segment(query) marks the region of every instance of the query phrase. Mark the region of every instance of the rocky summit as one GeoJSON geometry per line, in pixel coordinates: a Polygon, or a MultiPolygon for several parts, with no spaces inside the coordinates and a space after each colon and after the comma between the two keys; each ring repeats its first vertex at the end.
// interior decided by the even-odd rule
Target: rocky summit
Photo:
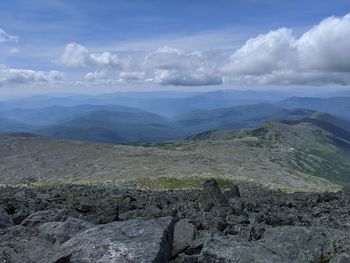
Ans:
{"type": "Polygon", "coordinates": [[[39,187],[35,186],[2,186],[0,193],[0,263],[74,263],[143,262],[176,263],[239,262],[243,263],[258,262],[298,262],[341,263],[350,262],[350,193],[348,189],[337,192],[307,193],[288,193],[278,190],[270,190],[261,186],[247,183],[227,185],[221,188],[215,179],[205,181],[202,188],[175,190],[151,190],[109,186],[63,185],[39,187]]]}

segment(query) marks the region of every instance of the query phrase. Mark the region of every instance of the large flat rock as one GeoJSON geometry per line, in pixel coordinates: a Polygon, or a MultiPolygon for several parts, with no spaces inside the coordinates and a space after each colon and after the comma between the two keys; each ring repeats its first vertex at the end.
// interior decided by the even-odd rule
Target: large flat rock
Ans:
{"type": "Polygon", "coordinates": [[[135,262],[140,263],[161,263],[168,262],[171,255],[171,249],[173,238],[173,219],[170,217],[165,217],[161,218],[148,220],[139,219],[117,222],[113,222],[108,224],[96,226],[78,234],[63,244],[63,248],[66,255],[71,255],[69,262],[76,263],[108,263],[112,262],[125,263],[135,262]]]}

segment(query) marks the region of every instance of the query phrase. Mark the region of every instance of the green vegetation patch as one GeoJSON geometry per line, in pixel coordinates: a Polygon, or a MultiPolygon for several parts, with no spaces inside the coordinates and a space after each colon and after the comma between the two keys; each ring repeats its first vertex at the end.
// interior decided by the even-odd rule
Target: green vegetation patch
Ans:
{"type": "MultiPolygon", "coordinates": [[[[161,178],[149,179],[143,179],[138,181],[139,186],[151,189],[175,189],[196,188],[201,188],[205,180],[210,179],[208,178],[177,178],[159,177],[161,178]]],[[[225,179],[219,178],[215,178],[222,189],[223,188],[228,188],[232,183],[232,181],[225,179]]]]}

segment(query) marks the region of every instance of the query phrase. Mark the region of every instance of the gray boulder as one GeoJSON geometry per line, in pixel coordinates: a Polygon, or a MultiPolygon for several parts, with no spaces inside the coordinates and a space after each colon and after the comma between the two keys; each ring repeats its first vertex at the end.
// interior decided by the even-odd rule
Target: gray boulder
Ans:
{"type": "Polygon", "coordinates": [[[3,229],[11,227],[15,225],[12,219],[8,214],[0,212],[0,229],[3,229]]]}
{"type": "Polygon", "coordinates": [[[231,184],[229,188],[224,190],[223,192],[224,196],[228,199],[240,197],[241,196],[240,193],[238,186],[235,184],[231,184]]]}
{"type": "Polygon", "coordinates": [[[159,217],[161,216],[161,212],[162,212],[159,208],[152,206],[147,206],[146,208],[142,209],[137,209],[126,212],[119,215],[119,219],[122,220],[128,220],[134,218],[145,218],[149,219],[159,217]]]}
{"type": "Polygon", "coordinates": [[[311,228],[301,227],[285,226],[283,227],[279,227],[268,229],[265,233],[262,241],[265,247],[267,247],[276,253],[296,262],[316,262],[321,258],[330,258],[333,256],[342,252],[350,251],[350,232],[335,229],[320,227],[309,227],[311,228]]]}
{"type": "Polygon", "coordinates": [[[290,262],[282,256],[275,253],[266,248],[261,244],[254,242],[242,242],[238,241],[233,238],[225,236],[218,236],[210,239],[205,243],[199,258],[199,262],[204,263],[218,263],[216,262],[224,263],[272,263],[270,262],[279,263],[286,263],[290,262]]]}
{"type": "Polygon", "coordinates": [[[63,248],[66,255],[71,255],[69,262],[76,263],[88,263],[96,262],[103,263],[116,262],[120,263],[141,262],[163,263],[168,261],[171,255],[171,248],[173,240],[173,220],[170,216],[161,218],[146,220],[138,219],[118,222],[114,222],[104,225],[100,225],[89,229],[83,232],[78,234],[63,244],[63,248]]]}
{"type": "Polygon", "coordinates": [[[35,227],[48,222],[61,221],[65,221],[69,214],[67,210],[59,209],[49,209],[51,210],[39,211],[34,213],[30,215],[25,219],[23,220],[21,224],[22,226],[35,227]]]}
{"type": "Polygon", "coordinates": [[[47,263],[56,262],[57,256],[61,252],[58,247],[54,247],[52,243],[45,239],[39,237],[36,229],[20,226],[15,226],[4,231],[0,231],[0,262],[13,263],[47,263]]]}
{"type": "Polygon", "coordinates": [[[215,206],[229,205],[228,204],[228,202],[226,198],[222,192],[216,180],[214,179],[209,179],[204,182],[202,191],[200,195],[199,199],[201,206],[204,211],[209,211],[215,206]]]}
{"type": "Polygon", "coordinates": [[[343,254],[338,255],[330,260],[329,263],[350,263],[350,255],[346,253],[341,253],[343,254]]]}
{"type": "Polygon", "coordinates": [[[45,223],[41,225],[38,227],[39,233],[53,242],[63,243],[79,233],[85,231],[85,230],[94,226],[93,224],[76,218],[70,217],[69,217],[63,222],[51,222],[45,223]]]}
{"type": "MultiPolygon", "coordinates": [[[[268,262],[287,262],[299,263],[316,262],[328,262],[330,258],[336,257],[337,255],[350,250],[350,233],[348,232],[334,229],[315,227],[308,228],[300,227],[285,226],[268,229],[265,233],[264,238],[258,241],[250,242],[239,241],[235,238],[218,236],[210,239],[206,242],[202,250],[200,258],[200,262],[209,262],[242,263],[255,262],[259,263],[268,262]]],[[[339,260],[344,260],[347,258],[343,255],[339,260]]]]}
{"type": "Polygon", "coordinates": [[[174,256],[178,254],[186,249],[191,246],[195,237],[195,226],[186,219],[182,219],[175,224],[174,231],[174,239],[172,252],[172,256],[174,256]]]}

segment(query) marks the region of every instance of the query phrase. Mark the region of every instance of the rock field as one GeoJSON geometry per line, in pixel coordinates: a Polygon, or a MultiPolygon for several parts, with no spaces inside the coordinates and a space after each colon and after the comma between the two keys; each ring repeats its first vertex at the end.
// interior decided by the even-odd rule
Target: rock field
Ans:
{"type": "Polygon", "coordinates": [[[205,182],[202,189],[162,190],[129,189],[114,187],[104,187],[77,185],[62,185],[54,187],[45,187],[3,186],[0,192],[0,263],[29,263],[101,262],[170,262],[174,263],[211,262],[300,262],[340,263],[350,262],[350,193],[348,189],[335,193],[286,193],[274,190],[268,190],[259,186],[250,184],[233,185],[226,189],[220,189],[216,181],[212,179],[205,182]]]}

